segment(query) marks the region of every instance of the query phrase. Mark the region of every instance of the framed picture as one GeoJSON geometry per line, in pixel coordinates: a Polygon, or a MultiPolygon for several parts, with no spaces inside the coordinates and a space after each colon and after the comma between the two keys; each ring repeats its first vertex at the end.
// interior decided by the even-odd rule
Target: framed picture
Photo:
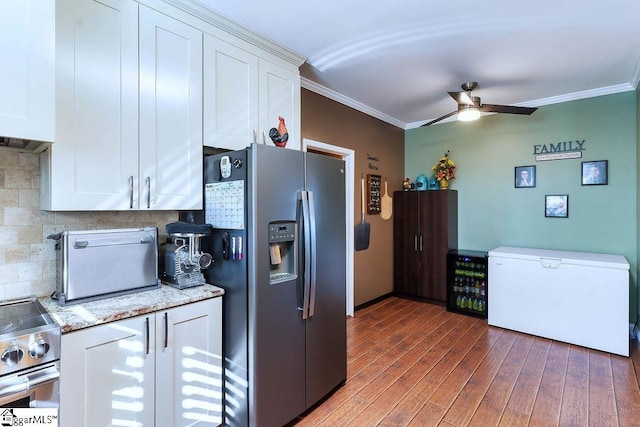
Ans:
{"type": "Polygon", "coordinates": [[[608,160],[600,160],[598,161],[588,161],[582,162],[581,167],[581,180],[582,185],[608,185],[608,160]]]}
{"type": "Polygon", "coordinates": [[[564,218],[568,218],[568,195],[545,195],[545,217],[564,218]]]}
{"type": "Polygon", "coordinates": [[[532,188],[536,186],[536,165],[532,165],[528,166],[515,166],[515,188],[532,188]]]}

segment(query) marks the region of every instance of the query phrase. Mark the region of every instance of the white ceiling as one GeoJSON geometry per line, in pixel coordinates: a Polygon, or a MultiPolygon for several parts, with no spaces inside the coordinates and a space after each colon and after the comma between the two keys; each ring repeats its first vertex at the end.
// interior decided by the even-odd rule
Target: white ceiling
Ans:
{"type": "Polygon", "coordinates": [[[312,1],[288,0],[197,0],[230,19],[308,58],[301,68],[302,85],[402,128],[411,128],[455,110],[457,104],[446,92],[459,90],[464,81],[476,81],[480,84],[473,94],[482,97],[482,103],[537,106],[635,89],[640,78],[640,0],[541,0],[524,2],[511,0],[469,0],[447,1],[423,0],[334,0],[312,1]]]}

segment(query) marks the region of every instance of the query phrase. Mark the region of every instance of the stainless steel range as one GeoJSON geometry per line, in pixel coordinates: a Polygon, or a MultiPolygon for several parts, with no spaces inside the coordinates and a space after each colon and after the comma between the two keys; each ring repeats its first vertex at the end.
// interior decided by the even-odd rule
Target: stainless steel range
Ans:
{"type": "Polygon", "coordinates": [[[61,332],[59,327],[50,317],[35,297],[0,301],[0,407],[14,408],[35,407],[59,407],[58,385],[61,332]]]}

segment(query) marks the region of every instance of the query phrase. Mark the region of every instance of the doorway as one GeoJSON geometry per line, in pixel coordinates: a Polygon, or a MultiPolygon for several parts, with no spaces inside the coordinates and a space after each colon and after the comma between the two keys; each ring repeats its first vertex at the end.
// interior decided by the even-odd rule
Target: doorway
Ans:
{"type": "Polygon", "coordinates": [[[308,151],[339,158],[345,161],[345,179],[346,233],[346,315],[354,317],[354,221],[354,206],[355,152],[356,151],[314,140],[303,138],[302,145],[302,151],[308,151]]]}

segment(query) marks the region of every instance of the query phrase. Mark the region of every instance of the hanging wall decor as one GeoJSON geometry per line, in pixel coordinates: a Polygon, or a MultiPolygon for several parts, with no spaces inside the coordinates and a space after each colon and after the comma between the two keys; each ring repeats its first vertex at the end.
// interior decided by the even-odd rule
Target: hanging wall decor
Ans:
{"type": "Polygon", "coordinates": [[[545,195],[545,217],[560,218],[568,218],[568,195],[545,195]]]}
{"type": "Polygon", "coordinates": [[[379,175],[367,174],[367,210],[368,214],[379,214],[381,210],[381,176],[379,175]]]}
{"type": "Polygon", "coordinates": [[[515,188],[534,188],[536,185],[536,166],[531,165],[529,166],[517,166],[514,168],[515,172],[515,177],[514,175],[515,183],[515,188]]]}
{"type": "Polygon", "coordinates": [[[581,183],[583,186],[588,185],[608,185],[608,160],[600,160],[598,161],[588,161],[582,162],[581,167],[581,183]]]}

